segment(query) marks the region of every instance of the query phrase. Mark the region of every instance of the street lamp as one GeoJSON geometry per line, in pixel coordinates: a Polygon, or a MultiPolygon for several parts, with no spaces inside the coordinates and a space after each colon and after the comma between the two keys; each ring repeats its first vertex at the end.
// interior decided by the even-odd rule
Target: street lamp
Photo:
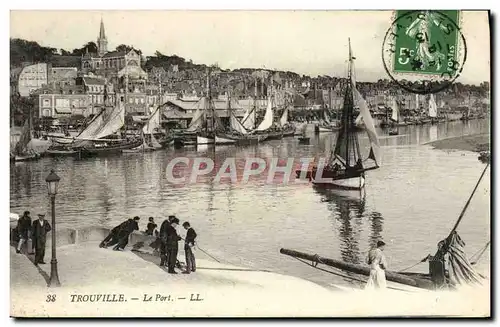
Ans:
{"type": "Polygon", "coordinates": [[[51,202],[52,222],[52,249],[51,270],[49,284],[49,286],[60,286],[60,283],[57,270],[56,247],[56,233],[55,210],[55,197],[57,193],[58,184],[60,180],[60,178],[52,169],[50,173],[46,178],[47,187],[51,202]]]}

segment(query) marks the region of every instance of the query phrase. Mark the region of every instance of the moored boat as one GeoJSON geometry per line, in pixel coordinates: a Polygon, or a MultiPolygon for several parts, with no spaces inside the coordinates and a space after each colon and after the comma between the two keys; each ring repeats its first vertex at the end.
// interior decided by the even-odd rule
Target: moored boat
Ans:
{"type": "Polygon", "coordinates": [[[56,157],[59,156],[77,156],[81,153],[79,149],[74,149],[70,147],[64,146],[56,145],[51,147],[46,151],[46,152],[48,156],[56,157]]]}
{"type": "Polygon", "coordinates": [[[127,140],[115,142],[96,142],[91,145],[80,148],[81,154],[82,157],[93,156],[101,156],[117,154],[122,153],[123,150],[137,148],[143,144],[143,139],[130,139],[132,140],[127,140]]]}
{"type": "Polygon", "coordinates": [[[372,118],[367,104],[357,89],[353,75],[353,66],[354,64],[349,41],[349,60],[348,81],[346,84],[346,90],[343,103],[342,117],[338,134],[332,154],[328,161],[319,165],[313,164],[312,168],[304,171],[298,170],[296,172],[297,178],[305,178],[310,180],[313,184],[331,186],[346,189],[362,189],[365,184],[365,172],[371,170],[379,168],[378,162],[380,161],[378,154],[380,147],[372,118]],[[368,135],[370,143],[370,152],[367,159],[371,159],[375,165],[369,166],[365,166],[361,153],[356,130],[356,124],[354,117],[354,109],[356,103],[359,107],[360,111],[360,116],[357,120],[361,120],[368,135]]]}

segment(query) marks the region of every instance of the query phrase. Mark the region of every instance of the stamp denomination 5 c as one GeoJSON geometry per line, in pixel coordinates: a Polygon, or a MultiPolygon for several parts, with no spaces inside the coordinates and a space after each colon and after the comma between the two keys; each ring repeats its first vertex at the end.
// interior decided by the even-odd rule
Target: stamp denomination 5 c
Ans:
{"type": "Polygon", "coordinates": [[[394,16],[394,20],[384,39],[382,56],[385,69],[391,78],[406,90],[416,93],[435,93],[449,86],[461,74],[466,58],[466,45],[465,40],[460,30],[460,12],[456,10],[438,11],[425,10],[419,11],[397,10],[394,16]]]}

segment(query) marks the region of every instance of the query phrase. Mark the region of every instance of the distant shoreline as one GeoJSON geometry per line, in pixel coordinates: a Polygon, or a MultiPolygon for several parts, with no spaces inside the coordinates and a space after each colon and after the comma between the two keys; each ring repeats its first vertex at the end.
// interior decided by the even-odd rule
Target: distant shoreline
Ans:
{"type": "Polygon", "coordinates": [[[475,152],[490,151],[490,134],[486,133],[481,134],[465,135],[462,136],[443,139],[426,143],[424,144],[433,146],[435,149],[446,150],[459,150],[475,152]]]}

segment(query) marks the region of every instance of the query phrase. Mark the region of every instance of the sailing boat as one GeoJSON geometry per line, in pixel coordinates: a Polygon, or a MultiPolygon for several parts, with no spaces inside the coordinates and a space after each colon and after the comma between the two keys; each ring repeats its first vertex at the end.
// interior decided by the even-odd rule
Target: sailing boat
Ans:
{"type": "Polygon", "coordinates": [[[126,153],[141,152],[147,152],[159,150],[163,147],[155,137],[154,134],[160,126],[160,106],[158,106],[149,117],[142,129],[141,134],[142,144],[136,148],[130,149],[125,149],[122,151],[126,153]]]}
{"type": "Polygon", "coordinates": [[[267,135],[250,134],[243,124],[239,120],[235,115],[232,109],[231,104],[231,96],[232,95],[228,94],[227,103],[227,108],[229,116],[229,132],[215,131],[215,144],[234,144],[241,145],[256,144],[265,139],[267,135]]]}
{"type": "Polygon", "coordinates": [[[341,124],[335,146],[327,163],[324,167],[320,166],[313,166],[310,171],[296,171],[297,177],[301,178],[304,172],[306,178],[307,178],[315,184],[350,189],[363,189],[365,182],[365,171],[379,168],[378,162],[380,162],[378,153],[380,148],[372,117],[371,117],[367,103],[356,88],[353,68],[354,62],[354,58],[351,53],[350,38],[349,40],[349,61],[348,80],[345,91],[341,124]],[[363,159],[361,156],[357,134],[355,130],[354,111],[355,101],[358,104],[371,145],[368,159],[374,160],[375,166],[365,167],[363,159]]]}
{"type": "Polygon", "coordinates": [[[282,129],[283,137],[290,137],[294,136],[296,131],[296,127],[288,122],[288,118],[289,106],[288,104],[285,104],[282,115],[279,121],[279,124],[282,129]]]}
{"type": "Polygon", "coordinates": [[[326,107],[323,111],[323,119],[320,119],[320,124],[316,125],[315,130],[316,133],[328,132],[332,132],[339,129],[338,125],[335,126],[330,120],[330,118],[327,112],[327,111],[326,107]]]}
{"type": "Polygon", "coordinates": [[[435,95],[431,94],[429,100],[429,112],[428,114],[430,118],[431,123],[433,123],[437,122],[437,105],[435,101],[434,96],[435,95]]]}
{"type": "Polygon", "coordinates": [[[283,133],[281,129],[273,126],[274,117],[273,108],[273,94],[268,99],[266,110],[265,114],[263,119],[256,129],[252,131],[252,134],[262,135],[266,135],[266,140],[280,139],[283,137],[283,133]]]}
{"type": "Polygon", "coordinates": [[[15,162],[27,161],[31,161],[36,160],[40,158],[40,154],[33,150],[29,145],[32,139],[31,117],[26,120],[22,130],[21,135],[19,140],[16,144],[12,155],[11,160],[15,162]]]}
{"type": "Polygon", "coordinates": [[[391,119],[394,121],[396,126],[395,127],[390,129],[389,131],[389,135],[398,135],[399,133],[399,128],[398,130],[399,124],[400,115],[399,108],[397,102],[395,98],[393,98],[392,113],[391,119]]]}
{"type": "Polygon", "coordinates": [[[211,96],[210,79],[210,73],[208,70],[207,74],[207,78],[206,95],[203,99],[203,112],[200,118],[202,122],[203,129],[197,132],[197,136],[196,141],[197,145],[206,145],[215,143],[215,108],[214,108],[211,96]],[[210,127],[207,113],[209,110],[211,113],[211,122],[210,127]]]}

